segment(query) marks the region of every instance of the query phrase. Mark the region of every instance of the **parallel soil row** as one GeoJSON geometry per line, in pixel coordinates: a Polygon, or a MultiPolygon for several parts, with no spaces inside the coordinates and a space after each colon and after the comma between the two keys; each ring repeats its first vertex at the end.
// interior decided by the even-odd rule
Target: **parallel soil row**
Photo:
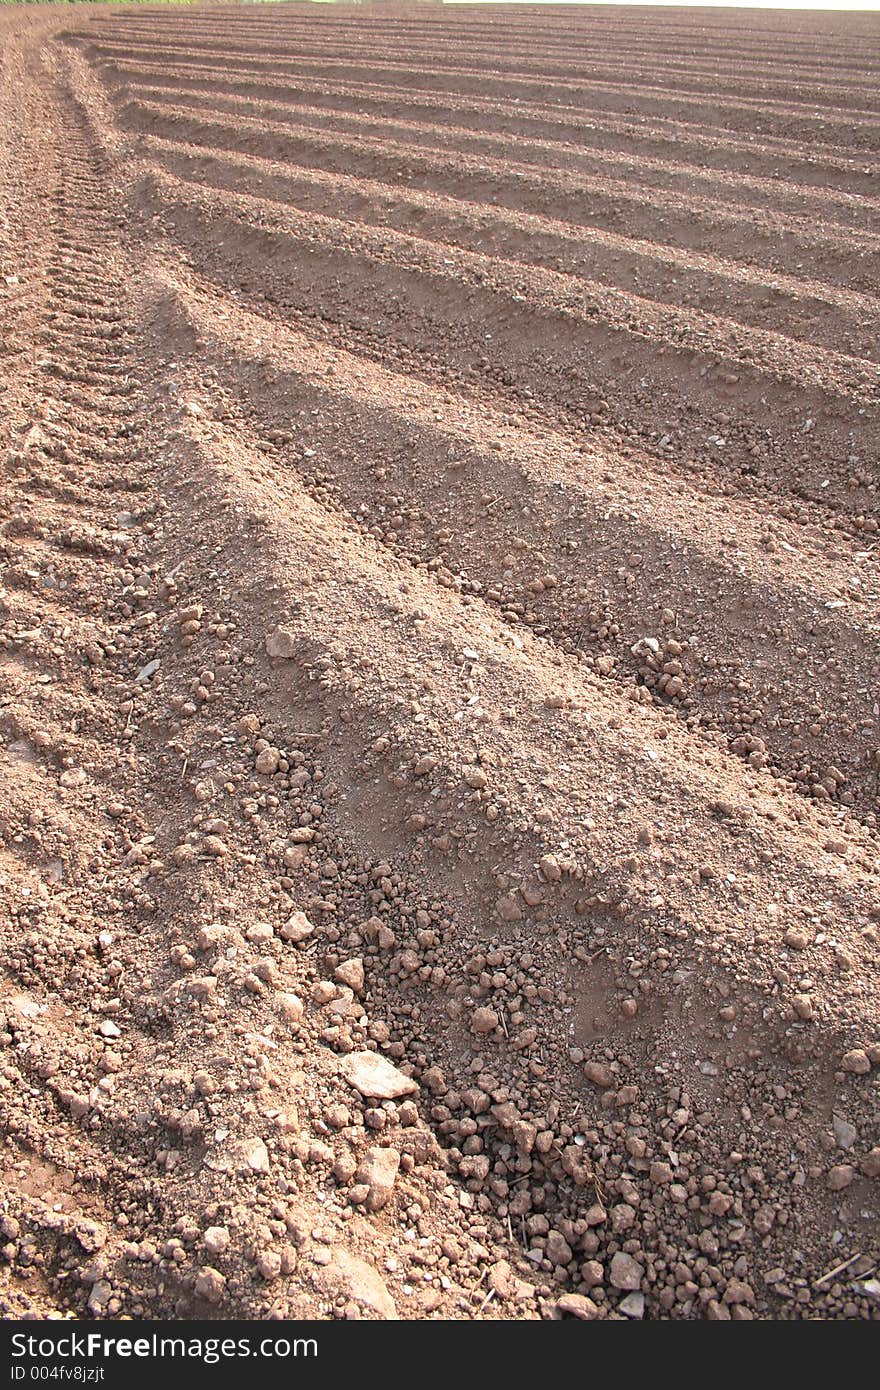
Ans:
{"type": "Polygon", "coordinates": [[[566,147],[636,151],[656,156],[683,156],[706,170],[716,168],[826,187],[829,173],[833,171],[837,188],[868,193],[875,187],[877,163],[870,157],[811,146],[807,152],[800,143],[781,140],[733,139],[729,134],[719,141],[719,128],[670,121],[665,123],[611,119],[598,109],[561,110],[534,104],[512,113],[509,103],[483,98],[437,97],[429,92],[400,93],[395,87],[370,82],[350,83],[300,78],[293,82],[265,75],[248,81],[248,69],[228,63],[194,74],[192,69],[165,63],[156,65],[105,58],[100,48],[91,50],[105,81],[123,90],[133,77],[142,89],[267,98],[301,105],[304,101],[331,114],[339,111],[396,118],[429,120],[442,126],[477,127],[482,131],[550,139],[566,147]]]}
{"type": "Polygon", "coordinates": [[[291,6],[7,12],[0,17],[0,302],[3,396],[0,549],[0,1163],[3,1315],[120,1318],[877,1318],[879,1136],[877,1124],[880,738],[878,430],[877,35],[868,16],[716,12],[291,6]]]}

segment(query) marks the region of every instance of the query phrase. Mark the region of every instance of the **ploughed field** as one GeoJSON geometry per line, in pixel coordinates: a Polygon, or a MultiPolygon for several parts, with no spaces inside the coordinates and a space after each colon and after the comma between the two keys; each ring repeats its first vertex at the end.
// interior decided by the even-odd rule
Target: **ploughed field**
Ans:
{"type": "Polygon", "coordinates": [[[708,10],[281,6],[176,10],[8,7],[0,18],[0,446],[4,462],[0,540],[0,1164],[4,1315],[482,1318],[876,1318],[880,1312],[880,1041],[878,411],[880,391],[880,29],[875,16],[708,10]]]}

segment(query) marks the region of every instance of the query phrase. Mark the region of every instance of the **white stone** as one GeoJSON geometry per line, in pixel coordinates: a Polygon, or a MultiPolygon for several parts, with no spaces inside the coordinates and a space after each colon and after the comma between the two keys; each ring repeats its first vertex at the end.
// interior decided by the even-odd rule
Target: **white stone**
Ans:
{"type": "Polygon", "coordinates": [[[292,659],[295,655],[297,643],[296,634],[289,628],[279,625],[274,631],[267,635],[265,642],[265,649],[270,658],[292,659]]]}
{"type": "Polygon", "coordinates": [[[373,1052],[350,1053],[341,1060],[340,1071],[347,1081],[365,1097],[390,1100],[418,1092],[419,1086],[413,1079],[407,1076],[378,1054],[373,1052]]]}

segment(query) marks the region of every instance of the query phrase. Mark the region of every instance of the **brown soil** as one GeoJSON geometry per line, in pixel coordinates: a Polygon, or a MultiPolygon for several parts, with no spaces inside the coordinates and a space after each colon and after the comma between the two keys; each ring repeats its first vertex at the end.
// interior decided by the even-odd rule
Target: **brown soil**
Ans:
{"type": "Polygon", "coordinates": [[[0,303],[2,498],[0,541],[0,1079],[3,1311],[7,1316],[533,1318],[875,1318],[880,1315],[878,958],[880,221],[880,37],[874,15],[642,10],[309,8],[5,8],[0,19],[0,303]],[[351,1084],[365,1051],[393,1066],[390,1100],[351,1084]]]}

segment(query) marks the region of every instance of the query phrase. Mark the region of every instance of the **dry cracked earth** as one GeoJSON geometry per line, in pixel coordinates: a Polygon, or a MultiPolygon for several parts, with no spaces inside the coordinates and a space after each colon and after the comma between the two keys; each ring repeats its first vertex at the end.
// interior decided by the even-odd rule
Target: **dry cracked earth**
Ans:
{"type": "Polygon", "coordinates": [[[10,1318],[876,1319],[880,1314],[880,1039],[878,405],[880,390],[880,28],[872,15],[283,5],[261,8],[5,7],[0,18],[0,261],[2,516],[0,527],[0,1310],[10,1318]]]}

